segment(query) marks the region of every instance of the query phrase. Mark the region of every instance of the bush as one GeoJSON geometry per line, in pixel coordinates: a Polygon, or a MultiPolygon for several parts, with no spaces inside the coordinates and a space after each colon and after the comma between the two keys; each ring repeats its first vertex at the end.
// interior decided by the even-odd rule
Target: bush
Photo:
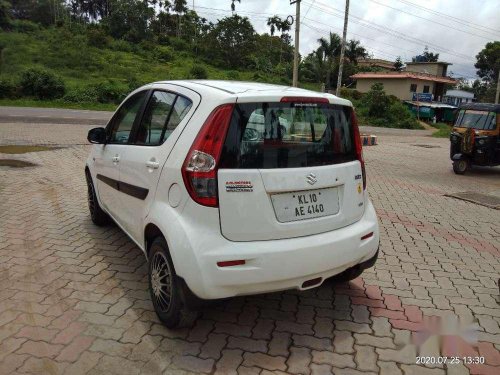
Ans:
{"type": "Polygon", "coordinates": [[[190,76],[196,79],[207,79],[208,77],[208,73],[205,67],[200,65],[194,65],[190,70],[190,76]]]}
{"type": "Polygon", "coordinates": [[[345,87],[342,87],[340,90],[340,95],[343,99],[344,98],[352,100],[358,100],[362,99],[363,95],[362,93],[354,89],[350,89],[345,87]]]}
{"type": "Polygon", "coordinates": [[[435,123],[437,124],[430,123],[430,125],[438,130],[433,133],[432,136],[434,137],[445,138],[449,138],[452,128],[453,127],[445,123],[435,123]]]}
{"type": "Polygon", "coordinates": [[[35,32],[40,30],[40,26],[37,24],[30,21],[17,19],[12,21],[11,20],[10,28],[13,32],[14,31],[21,33],[28,33],[35,32]]]}
{"type": "Polygon", "coordinates": [[[422,127],[414,117],[409,109],[399,101],[396,97],[386,95],[382,84],[378,83],[373,85],[370,91],[363,96],[359,103],[357,110],[361,117],[370,125],[382,127],[410,129],[422,129],[422,127]]]}
{"type": "Polygon", "coordinates": [[[110,42],[111,38],[105,33],[105,31],[100,28],[92,28],[87,31],[88,45],[91,46],[98,48],[104,48],[108,46],[110,42]]]}
{"type": "Polygon", "coordinates": [[[118,103],[122,101],[125,97],[129,91],[127,86],[118,84],[117,82],[110,80],[109,81],[103,82],[96,85],[90,86],[89,89],[94,89],[96,92],[96,98],[98,102],[103,103],[118,103]]]}
{"type": "Polygon", "coordinates": [[[113,40],[113,41],[110,46],[111,49],[114,50],[124,52],[133,52],[134,50],[134,48],[131,43],[128,42],[123,40],[113,40]]]}
{"type": "Polygon", "coordinates": [[[97,90],[93,87],[88,87],[86,88],[81,88],[73,90],[69,92],[63,97],[63,101],[70,103],[92,103],[97,102],[97,90]]]}
{"type": "Polygon", "coordinates": [[[232,70],[231,70],[226,73],[226,75],[227,79],[232,80],[238,80],[240,79],[240,75],[238,71],[232,70]]]}
{"type": "Polygon", "coordinates": [[[158,46],[154,51],[154,55],[155,59],[161,62],[165,63],[173,60],[174,58],[174,54],[171,48],[170,48],[166,46],[158,46]]]}
{"type": "Polygon", "coordinates": [[[81,102],[92,103],[98,102],[101,103],[118,103],[122,101],[129,91],[130,91],[141,85],[135,80],[130,80],[127,85],[118,83],[112,80],[111,80],[99,83],[90,85],[84,88],[78,88],[71,91],[63,97],[63,101],[70,103],[83,103],[81,102]]]}
{"type": "Polygon", "coordinates": [[[174,37],[170,37],[169,40],[170,44],[175,51],[183,50],[185,51],[190,50],[190,45],[186,41],[181,38],[174,37]]]}
{"type": "Polygon", "coordinates": [[[17,93],[17,88],[15,84],[11,81],[7,79],[0,79],[0,98],[15,98],[17,93]]]}
{"type": "Polygon", "coordinates": [[[39,99],[52,99],[61,98],[65,92],[65,86],[63,80],[58,76],[50,72],[40,69],[32,68],[25,71],[21,74],[20,86],[24,95],[29,96],[33,96],[39,99]]]}

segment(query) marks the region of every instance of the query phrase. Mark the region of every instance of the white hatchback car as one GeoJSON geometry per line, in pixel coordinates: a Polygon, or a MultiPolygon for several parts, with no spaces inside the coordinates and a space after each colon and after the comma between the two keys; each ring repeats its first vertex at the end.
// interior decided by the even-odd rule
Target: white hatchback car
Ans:
{"type": "Polygon", "coordinates": [[[373,265],[378,255],[379,229],[375,210],[368,197],[361,141],[351,102],[331,95],[283,86],[245,82],[192,80],[158,82],[141,87],[130,94],[119,107],[105,128],[92,128],[87,138],[93,145],[85,170],[88,186],[88,201],[92,219],[98,226],[107,223],[111,217],[144,252],[148,259],[150,291],[154,307],[160,319],[169,327],[182,325],[197,301],[291,289],[303,290],[321,285],[325,279],[337,275],[344,280],[353,279],[373,265]]]}

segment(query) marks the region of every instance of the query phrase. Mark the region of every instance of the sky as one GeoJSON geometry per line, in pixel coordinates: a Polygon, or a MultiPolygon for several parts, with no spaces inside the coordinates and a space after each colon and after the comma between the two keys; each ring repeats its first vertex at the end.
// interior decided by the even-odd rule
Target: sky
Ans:
{"type": "MultiPolygon", "coordinates": [[[[411,57],[422,52],[427,45],[430,52],[440,53],[439,60],[453,63],[447,70],[455,77],[463,77],[470,80],[476,78],[475,57],[486,43],[500,39],[500,0],[350,0],[350,6],[347,38],[360,40],[362,44],[374,57],[394,61],[398,55],[405,61],[411,61],[411,57]]],[[[319,37],[328,36],[329,31],[342,35],[345,4],[345,0],[301,0],[301,17],[300,54],[305,55],[317,48],[319,37]]],[[[290,5],[290,0],[241,0],[241,4],[236,2],[236,13],[249,18],[258,33],[268,32],[267,18],[276,14],[284,18],[290,15],[295,16],[295,5],[290,5]]],[[[231,15],[231,0],[194,0],[194,6],[199,15],[213,21],[231,15]]],[[[189,8],[193,9],[193,0],[187,0],[189,8]]],[[[295,24],[290,32],[293,38],[295,24]]]]}

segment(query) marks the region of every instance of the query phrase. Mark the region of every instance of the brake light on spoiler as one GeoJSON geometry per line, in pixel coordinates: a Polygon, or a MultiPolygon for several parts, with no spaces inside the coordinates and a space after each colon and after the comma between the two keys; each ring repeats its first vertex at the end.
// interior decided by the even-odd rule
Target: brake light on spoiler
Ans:
{"type": "Polygon", "coordinates": [[[287,97],[283,97],[280,101],[284,103],[312,103],[325,104],[329,104],[329,100],[327,98],[317,97],[309,97],[289,96],[285,96],[287,97]]]}

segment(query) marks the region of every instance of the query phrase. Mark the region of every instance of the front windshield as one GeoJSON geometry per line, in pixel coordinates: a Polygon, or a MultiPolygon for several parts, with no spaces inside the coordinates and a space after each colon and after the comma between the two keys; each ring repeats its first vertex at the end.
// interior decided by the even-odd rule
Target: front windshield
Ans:
{"type": "Polygon", "coordinates": [[[481,130],[494,130],[496,127],[496,113],[492,112],[483,111],[475,110],[460,110],[457,118],[455,123],[455,127],[467,128],[471,128],[481,130]]]}

